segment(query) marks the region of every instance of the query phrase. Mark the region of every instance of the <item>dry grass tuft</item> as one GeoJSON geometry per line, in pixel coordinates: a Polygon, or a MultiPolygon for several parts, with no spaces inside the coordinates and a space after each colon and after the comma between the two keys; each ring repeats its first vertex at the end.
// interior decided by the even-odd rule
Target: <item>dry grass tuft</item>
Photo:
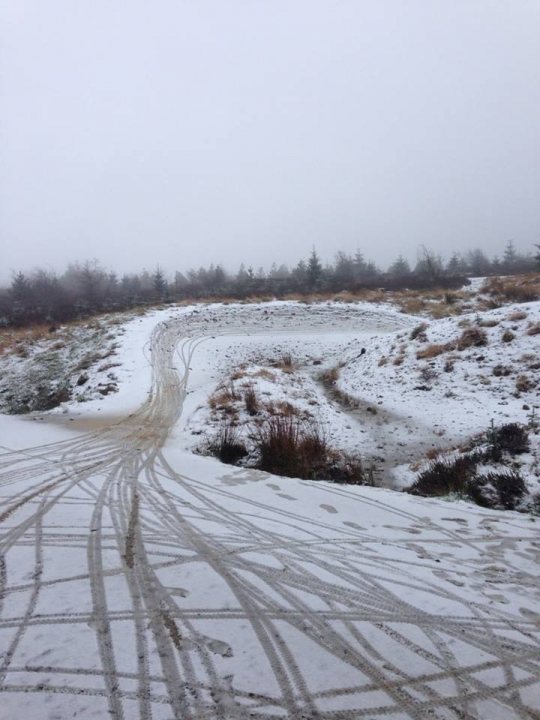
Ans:
{"type": "Polygon", "coordinates": [[[421,350],[417,351],[416,356],[417,359],[428,359],[436,357],[444,353],[452,351],[456,349],[456,341],[443,344],[432,344],[421,350]]]}
{"type": "Polygon", "coordinates": [[[470,347],[475,347],[484,346],[488,344],[487,334],[484,330],[476,326],[472,326],[464,330],[457,342],[457,349],[461,351],[470,347]]]}
{"type": "Polygon", "coordinates": [[[339,378],[340,374],[340,367],[336,366],[321,373],[319,377],[323,384],[328,387],[334,386],[339,378]]]}

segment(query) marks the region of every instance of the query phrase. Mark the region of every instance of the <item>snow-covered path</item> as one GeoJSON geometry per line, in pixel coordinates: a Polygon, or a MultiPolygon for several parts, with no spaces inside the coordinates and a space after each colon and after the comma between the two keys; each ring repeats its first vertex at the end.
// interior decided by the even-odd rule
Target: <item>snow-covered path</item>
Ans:
{"type": "Polygon", "coordinates": [[[2,499],[0,510],[1,588],[0,655],[0,718],[98,718],[133,719],[274,718],[342,720],[361,718],[537,718],[540,711],[540,539],[537,522],[529,517],[416,498],[389,491],[274,478],[258,472],[229,467],[176,449],[167,439],[181,412],[202,337],[182,337],[183,325],[172,320],[157,326],[152,337],[152,392],[146,403],[129,418],[103,429],[25,450],[4,450],[0,456],[2,499]]]}

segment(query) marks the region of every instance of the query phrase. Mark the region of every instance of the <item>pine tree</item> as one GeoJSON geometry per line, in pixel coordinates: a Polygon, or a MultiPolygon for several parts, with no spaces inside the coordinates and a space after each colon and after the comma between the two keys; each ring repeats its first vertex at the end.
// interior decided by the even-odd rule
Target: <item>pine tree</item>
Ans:
{"type": "Polygon", "coordinates": [[[314,248],[313,249],[307,262],[307,278],[310,289],[315,289],[319,285],[322,278],[323,270],[320,260],[314,248]]]}
{"type": "Polygon", "coordinates": [[[167,287],[167,283],[163,274],[159,266],[158,266],[152,278],[152,284],[155,295],[158,300],[163,300],[166,294],[167,287]]]}

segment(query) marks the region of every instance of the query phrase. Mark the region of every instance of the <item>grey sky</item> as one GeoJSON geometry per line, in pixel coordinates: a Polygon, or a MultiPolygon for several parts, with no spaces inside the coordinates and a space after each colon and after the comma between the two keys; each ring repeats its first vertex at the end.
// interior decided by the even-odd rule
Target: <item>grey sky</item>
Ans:
{"type": "Polygon", "coordinates": [[[242,260],[255,265],[296,261],[314,246],[329,260],[337,249],[357,250],[385,265],[401,252],[414,260],[419,244],[442,251],[450,245],[462,251],[477,246],[499,254],[509,238],[524,252],[540,239],[540,2],[529,0],[171,0],[0,0],[0,207],[1,253],[0,282],[14,269],[44,266],[61,269],[70,261],[95,258],[121,272],[159,265],[169,271],[217,261],[232,269],[242,260]]]}

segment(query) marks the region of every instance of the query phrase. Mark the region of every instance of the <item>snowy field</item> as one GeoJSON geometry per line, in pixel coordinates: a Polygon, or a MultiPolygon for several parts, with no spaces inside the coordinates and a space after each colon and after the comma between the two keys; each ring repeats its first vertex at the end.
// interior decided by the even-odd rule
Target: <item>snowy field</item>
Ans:
{"type": "MultiPolygon", "coordinates": [[[[362,453],[378,465],[381,482],[391,486],[408,482],[428,450],[452,448],[495,422],[525,422],[538,401],[539,302],[436,321],[409,316],[387,305],[278,303],[171,308],[127,320],[109,339],[115,353],[84,369],[88,379],[77,387],[79,356],[66,363],[65,376],[77,389],[72,400],[47,413],[0,417],[1,505],[0,718],[228,719],[277,718],[332,720],[424,718],[506,720],[536,718],[540,712],[540,536],[534,515],[482,509],[464,501],[424,499],[393,490],[280,478],[249,468],[232,467],[193,452],[219,421],[208,401],[222,385],[250,383],[267,403],[290,402],[315,419],[337,446],[362,453]],[[458,348],[460,336],[471,325],[487,333],[484,345],[458,348]],[[104,372],[114,372],[115,389],[103,394],[104,372]],[[334,387],[321,383],[320,373],[334,370],[334,387]],[[105,360],[116,363],[114,369],[99,370],[105,360]],[[420,356],[431,345],[449,346],[420,356]],[[291,358],[292,368],[282,369],[284,355],[291,358]]],[[[519,460],[532,492],[538,484],[536,436],[532,435],[531,452],[519,460]]],[[[3,357],[6,374],[20,378],[34,351],[27,357],[3,357]]]]}

